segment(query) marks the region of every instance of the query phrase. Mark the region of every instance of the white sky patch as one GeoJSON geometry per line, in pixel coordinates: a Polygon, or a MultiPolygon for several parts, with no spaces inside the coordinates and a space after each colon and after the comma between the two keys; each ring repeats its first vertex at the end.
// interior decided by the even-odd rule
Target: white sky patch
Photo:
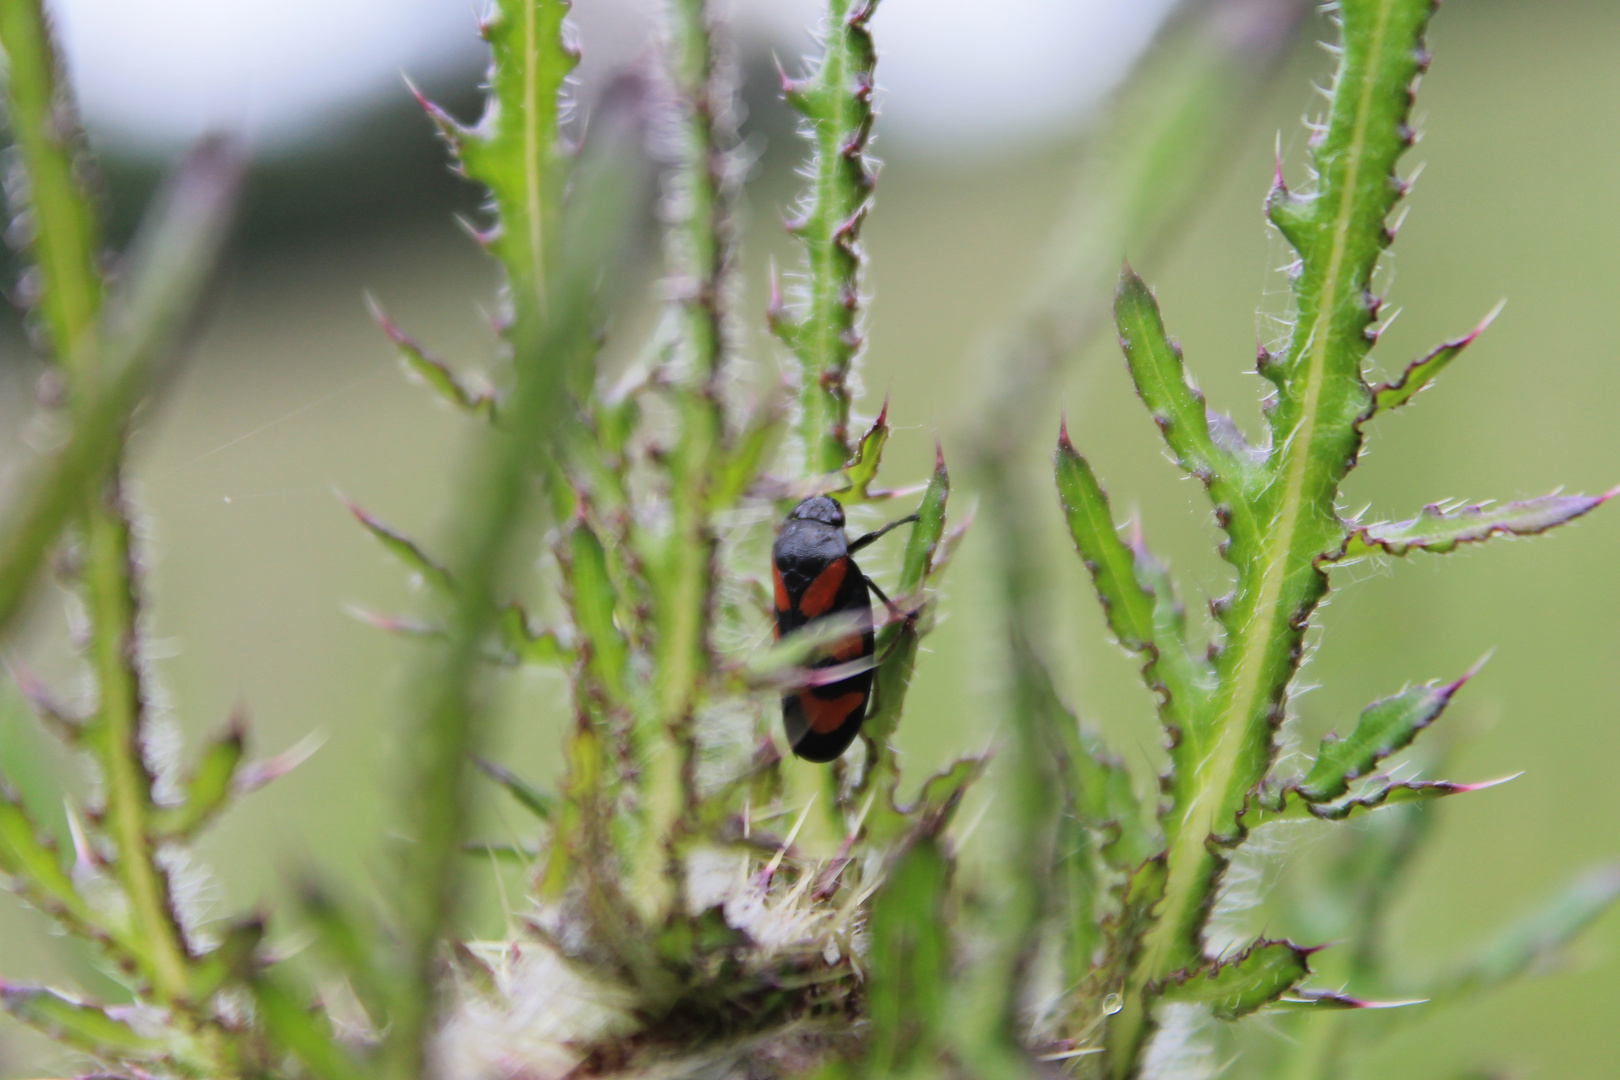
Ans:
{"type": "MultiPolygon", "coordinates": [[[[53,5],[86,118],[99,139],[116,148],[166,151],[213,127],[246,130],[263,149],[284,149],[335,137],[356,114],[400,91],[402,72],[422,81],[477,65],[482,48],[473,31],[482,0],[142,0],[57,0],[53,5]]],[[[884,137],[917,149],[999,148],[1040,138],[1073,125],[1124,73],[1147,42],[1173,0],[883,0],[873,23],[880,51],[879,75],[884,137]]],[[[588,84],[644,54],[656,30],[658,0],[576,0],[574,15],[587,56],[580,75],[588,84]]],[[[808,33],[825,11],[819,0],[732,0],[739,32],[750,46],[775,50],[790,67],[814,46],[808,33]]]]}

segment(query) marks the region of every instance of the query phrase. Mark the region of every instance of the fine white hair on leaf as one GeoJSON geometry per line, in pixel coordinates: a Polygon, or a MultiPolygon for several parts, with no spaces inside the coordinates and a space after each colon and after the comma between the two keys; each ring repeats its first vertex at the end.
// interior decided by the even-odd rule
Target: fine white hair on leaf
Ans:
{"type": "Polygon", "coordinates": [[[1214,1022],[1207,1008],[1191,1004],[1162,1005],[1158,1012],[1160,1025],[1146,1053],[1142,1073],[1154,1080],[1210,1080],[1219,1073],[1216,1055],[1214,1022]]]}
{"type": "Polygon", "coordinates": [[[1225,956],[1246,946],[1263,931],[1267,912],[1262,909],[1262,901],[1271,891],[1286,860],[1297,854],[1299,848],[1313,834],[1320,837],[1324,830],[1312,828],[1320,823],[1310,821],[1270,822],[1251,831],[1243,844],[1235,851],[1222,879],[1209,919],[1205,936],[1206,954],[1214,957],[1225,956]]]}
{"type": "Polygon", "coordinates": [[[206,865],[195,858],[185,846],[178,844],[163,844],[157,848],[155,862],[168,879],[174,915],[192,949],[208,949],[217,944],[217,939],[206,927],[223,903],[223,892],[218,881],[206,865]]]}

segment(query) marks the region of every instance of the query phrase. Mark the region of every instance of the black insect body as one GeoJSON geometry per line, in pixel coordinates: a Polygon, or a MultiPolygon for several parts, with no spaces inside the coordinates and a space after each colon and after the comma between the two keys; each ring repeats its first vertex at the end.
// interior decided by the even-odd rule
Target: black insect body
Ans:
{"type": "MultiPolygon", "coordinates": [[[[853,615],[861,629],[824,650],[809,665],[813,672],[871,659],[875,646],[870,593],[875,590],[887,605],[888,600],[856,565],[851,555],[899,525],[917,520],[915,513],[850,542],[846,539],[843,507],[834,498],[819,496],[803,500],[788,515],[773,546],[774,594],[778,639],[816,620],[833,615],[853,615]]],[[[827,684],[806,686],[783,697],[784,727],[793,754],[813,762],[830,762],[841,756],[854,740],[866,716],[875,671],[869,667],[827,684]]]]}

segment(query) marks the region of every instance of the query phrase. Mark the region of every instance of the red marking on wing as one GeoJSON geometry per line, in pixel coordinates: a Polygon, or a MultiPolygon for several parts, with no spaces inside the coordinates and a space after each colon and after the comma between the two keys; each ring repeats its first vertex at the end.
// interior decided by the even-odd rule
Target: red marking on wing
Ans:
{"type": "Polygon", "coordinates": [[[832,699],[823,699],[808,691],[802,691],[799,695],[799,702],[812,731],[821,734],[827,734],[835,731],[843,725],[854,711],[862,706],[867,696],[862,692],[851,692],[832,699]]]}
{"type": "Polygon", "coordinates": [[[790,607],[790,601],[779,568],[773,565],[774,593],[775,608],[779,612],[787,612],[790,607]]]}
{"type": "Polygon", "coordinates": [[[848,562],[847,558],[839,558],[829,564],[810,584],[800,599],[799,609],[806,618],[815,618],[830,611],[847,572],[848,562]]]}
{"type": "Polygon", "coordinates": [[[855,635],[844,639],[833,648],[830,654],[832,658],[840,662],[851,661],[865,655],[865,641],[861,635],[855,635]]]}

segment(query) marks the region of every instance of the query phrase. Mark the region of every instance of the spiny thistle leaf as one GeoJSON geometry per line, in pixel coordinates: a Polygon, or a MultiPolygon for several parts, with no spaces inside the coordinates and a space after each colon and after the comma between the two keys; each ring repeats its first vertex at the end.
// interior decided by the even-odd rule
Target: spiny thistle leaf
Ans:
{"type": "Polygon", "coordinates": [[[408,569],[420,575],[433,588],[447,592],[454,589],[454,581],[448,570],[432,558],[413,540],[387,525],[352,502],[345,501],[347,506],[353,516],[396,558],[408,569]]]}
{"type": "Polygon", "coordinates": [[[16,1018],[48,1034],[54,1039],[107,1060],[153,1061],[168,1057],[175,1049],[162,1039],[139,1034],[126,1023],[113,1017],[104,1009],[80,1003],[45,989],[7,985],[0,985],[0,1002],[16,1018]]]}
{"type": "Polygon", "coordinates": [[[1065,425],[1060,433],[1055,459],[1058,492],[1070,534],[1090,574],[1111,629],[1123,646],[1143,656],[1143,681],[1159,695],[1162,720],[1171,732],[1176,754],[1188,757],[1195,754],[1202,737],[1201,709],[1207,696],[1208,666],[1190,656],[1183,635],[1183,615],[1160,567],[1138,542],[1135,550],[1118,535],[1104,490],[1087,462],[1074,448],[1065,425]]]}
{"type": "Polygon", "coordinates": [[[1502,309],[1503,304],[1499,302],[1474,329],[1464,336],[1443,342],[1428,353],[1409,364],[1397,380],[1373,386],[1373,415],[1381,414],[1405,404],[1424,388],[1491,324],[1502,309]]]}
{"type": "Polygon", "coordinates": [[[1086,825],[1099,831],[1104,838],[1099,852],[1109,864],[1120,870],[1134,869],[1158,850],[1162,842],[1150,825],[1135,791],[1131,775],[1123,763],[1109,753],[1096,733],[1076,720],[1072,726],[1073,736],[1065,766],[1074,774],[1070,790],[1078,794],[1077,811],[1086,825]]]}
{"type": "Polygon", "coordinates": [[[164,807],[152,815],[151,828],[154,835],[169,839],[190,838],[223,809],[236,789],[237,774],[245,753],[246,731],[239,716],[224,734],[207,747],[182,786],[183,800],[178,806],[164,807]]]}
{"type": "Polygon", "coordinates": [[[550,278],[558,254],[559,209],[569,158],[559,140],[559,97],[566,78],[578,61],[578,54],[563,38],[563,21],[569,6],[566,0],[499,0],[481,31],[492,52],[486,110],[476,128],[466,129],[435,108],[430,110],[467,177],[490,190],[498,223],[487,237],[489,250],[505,269],[512,312],[507,334],[517,354],[529,354],[536,347],[549,304],[550,278]]]}
{"type": "MultiPolygon", "coordinates": [[[[896,730],[914,670],[922,629],[910,618],[883,627],[877,635],[874,653],[880,659],[874,683],[874,706],[862,729],[870,744],[880,748],[879,754],[886,754],[887,743],[896,730]]],[[[935,468],[917,510],[918,520],[911,526],[898,577],[896,603],[916,613],[924,589],[933,577],[935,556],[945,530],[950,483],[942,452],[936,448],[935,468]]]]}
{"type": "Polygon", "coordinates": [[[1364,795],[1340,803],[1291,803],[1279,813],[1263,813],[1260,820],[1273,820],[1279,818],[1303,818],[1307,815],[1329,821],[1343,821],[1380,808],[1428,801],[1459,794],[1466,794],[1495,787],[1516,778],[1518,774],[1492,780],[1466,784],[1447,781],[1409,781],[1384,785],[1364,795]]]}
{"type": "MultiPolygon", "coordinates": [[[[891,756],[885,755],[873,769],[881,771],[879,788],[863,821],[864,836],[869,845],[880,846],[907,834],[934,836],[941,835],[950,822],[968,788],[982,776],[988,763],[988,756],[964,757],[926,779],[909,805],[896,802],[898,770],[893,766],[891,756]]],[[[863,788],[873,785],[863,782],[863,788]]]]}
{"type": "MultiPolygon", "coordinates": [[[[747,683],[757,687],[785,685],[785,681],[799,678],[812,658],[829,647],[844,641],[853,634],[861,633],[872,625],[872,620],[864,611],[828,615],[813,620],[779,639],[770,647],[755,654],[740,669],[747,683]]],[[[838,677],[847,677],[852,671],[869,670],[876,664],[875,659],[869,659],[838,677]]]]}
{"type": "Polygon", "coordinates": [[[1499,536],[1513,537],[1536,535],[1582,516],[1620,493],[1620,487],[1596,496],[1554,494],[1539,498],[1495,506],[1487,504],[1470,505],[1449,509],[1435,503],[1425,507],[1414,520],[1355,525],[1341,553],[1323,561],[1346,562],[1375,554],[1404,555],[1417,550],[1441,555],[1454,551],[1460,544],[1481,542],[1499,536]]]}
{"type": "Polygon", "coordinates": [[[446,362],[430,353],[416,341],[396,326],[375,299],[368,295],[366,299],[374,319],[396,349],[402,362],[411,373],[451,405],[472,414],[493,418],[496,406],[493,389],[475,386],[465,378],[456,374],[446,362]]]}
{"type": "MultiPolygon", "coordinates": [[[[405,710],[409,759],[397,826],[412,842],[400,846],[392,899],[399,914],[396,947],[402,959],[383,1052],[387,1073],[401,1078],[421,1075],[434,1029],[443,937],[458,908],[471,783],[468,757],[479,749],[488,720],[486,695],[481,693],[489,642],[499,618],[499,601],[518,562],[520,524],[539,500],[535,474],[556,461],[569,432],[569,391],[579,373],[593,371],[599,299],[616,268],[644,174],[638,131],[625,113],[606,110],[593,121],[591,142],[573,173],[572,195],[559,215],[557,272],[544,288],[551,305],[538,322],[533,348],[513,340],[514,384],[503,408],[507,423],[497,431],[484,433],[450,516],[459,526],[444,560],[457,585],[453,596],[441,598],[445,645],[424,651],[405,710]]],[[[590,641],[598,661],[623,640],[612,635],[612,593],[577,591],[575,605],[606,616],[606,632],[590,641]]],[[[578,563],[588,534],[578,526],[569,531],[578,563]]],[[[601,545],[590,536],[599,560],[601,545]]]]}
{"type": "Polygon", "coordinates": [[[858,238],[874,185],[874,169],[865,152],[873,119],[872,99],[876,56],[868,25],[878,0],[829,0],[824,53],[814,74],[800,81],[783,77],[783,97],[805,118],[814,147],[810,186],[802,212],[787,226],[805,245],[808,268],[807,297],[803,310],[789,316],[774,302],[773,330],[792,350],[800,366],[800,432],[804,445],[806,472],[832,472],[842,468],[851,455],[848,444],[849,396],[846,380],[862,342],[859,330],[861,253],[858,238]]]}
{"type": "Polygon", "coordinates": [[[20,798],[7,787],[0,787],[0,870],[13,879],[12,886],[48,914],[92,940],[109,938],[99,915],[79,893],[68,873],[62,867],[53,844],[43,839],[40,831],[28,816],[20,798]]]}
{"type": "Polygon", "coordinates": [[[1085,830],[1096,832],[1103,838],[1099,853],[1114,869],[1132,872],[1161,847],[1134,789],[1131,775],[1123,763],[1111,755],[1095,732],[1080,722],[1059,696],[1046,666],[1028,655],[1019,664],[1024,693],[1042,700],[1042,712],[1055,718],[1054,735],[1067,806],[1064,813],[1085,830]]]}
{"type": "Polygon", "coordinates": [[[281,753],[268,758],[252,761],[237,769],[232,787],[235,795],[244,796],[289,773],[311,758],[325,744],[325,736],[317,730],[307,735],[281,753]]]}
{"type": "MultiPolygon", "coordinates": [[[[1310,143],[1317,189],[1305,195],[1288,192],[1279,173],[1267,205],[1271,218],[1301,256],[1292,287],[1296,318],[1286,350],[1263,365],[1262,372],[1278,389],[1266,408],[1270,450],[1248,486],[1233,485],[1230,497],[1210,491],[1231,541],[1223,552],[1237,574],[1233,595],[1216,612],[1224,633],[1209,697],[1208,736],[1196,753],[1173,760],[1172,803],[1165,817],[1167,868],[1165,889],[1127,981],[1124,1007],[1109,1025],[1109,1072],[1115,1080],[1135,1076],[1153,1023],[1146,996],[1149,986],[1198,961],[1203,931],[1229,846],[1245,836],[1244,814],[1270,768],[1288,688],[1304,655],[1304,631],[1328,584],[1318,561],[1342,550],[1349,530],[1335,512],[1339,486],[1355,462],[1373,395],[1361,376],[1380,302],[1369,291],[1379,256],[1392,237],[1385,220],[1404,189],[1393,169],[1415,137],[1407,122],[1416,81],[1428,61],[1422,38],[1434,6],[1431,0],[1343,0],[1338,9],[1342,42],[1327,123],[1310,143]]],[[[1190,390],[1179,380],[1159,379],[1166,416],[1182,416],[1178,434],[1194,466],[1209,428],[1189,414],[1190,390]]],[[[1127,310],[1126,345],[1159,345],[1145,301],[1128,286],[1133,303],[1127,310]]]]}
{"type": "Polygon", "coordinates": [[[504,788],[522,806],[542,821],[551,821],[555,810],[555,799],[506,768],[481,757],[474,757],[474,763],[479,769],[504,788]]]}
{"type": "Polygon", "coordinates": [[[1335,800],[1348,791],[1351,781],[1365,775],[1382,759],[1404,748],[1445,709],[1452,697],[1479,669],[1477,665],[1460,678],[1449,683],[1429,682],[1372,703],[1363,710],[1355,728],[1348,737],[1341,739],[1331,735],[1323,739],[1316,758],[1297,790],[1307,802],[1318,803],[1335,800]]]}
{"type": "Polygon", "coordinates": [[[576,630],[582,642],[588,649],[588,666],[594,677],[613,698],[623,700],[626,694],[625,675],[628,662],[628,652],[625,640],[614,620],[617,593],[609,573],[606,551],[594,530],[581,517],[570,528],[567,544],[569,580],[572,587],[571,604],[576,630]]]}
{"type": "Polygon", "coordinates": [[[885,399],[882,409],[870,428],[861,438],[856,448],[855,455],[843,470],[842,477],[848,488],[839,492],[845,502],[858,501],[868,498],[868,490],[880,467],[882,453],[890,434],[890,428],[887,422],[888,400],[885,399]]]}
{"type": "MultiPolygon", "coordinates": [[[[365,1008],[375,1017],[385,1017],[398,984],[382,969],[374,935],[369,931],[377,916],[372,912],[345,904],[327,887],[312,881],[305,881],[297,894],[298,910],[313,933],[315,949],[343,975],[365,1008]]],[[[271,995],[286,991],[283,987],[272,985],[267,988],[271,995]]],[[[255,980],[254,993],[259,994],[262,976],[255,980]]]]}
{"type": "Polygon", "coordinates": [[[1208,1005],[1219,1019],[1236,1019],[1278,1000],[1311,974],[1307,960],[1311,951],[1288,942],[1260,939],[1239,955],[1194,971],[1171,976],[1158,991],[1158,1000],[1167,1003],[1196,1003],[1208,1005]]]}
{"type": "Polygon", "coordinates": [[[86,718],[73,712],[28,669],[12,659],[5,664],[17,688],[41,723],[69,745],[77,745],[83,734],[86,718]]]}
{"type": "Polygon", "coordinates": [[[1157,303],[1147,285],[1127,266],[1123,267],[1115,299],[1115,317],[1120,343],[1137,390],[1182,467],[1205,484],[1221,513],[1222,528],[1239,528],[1233,542],[1247,545],[1255,540],[1246,490],[1252,463],[1218,446],[1203,395],[1189,382],[1179,347],[1168,337],[1157,303]]]}
{"type": "Polygon", "coordinates": [[[1272,1002],[1269,1008],[1274,1011],[1315,1013],[1354,1010],[1375,1010],[1401,1008],[1414,1005],[1426,1004],[1428,999],[1413,999],[1384,1001],[1362,999],[1324,991],[1297,991],[1272,1002]]]}
{"type": "Polygon", "coordinates": [[[503,608],[498,624],[501,640],[505,647],[519,662],[552,665],[565,665],[573,660],[573,650],[563,643],[556,631],[551,629],[535,630],[522,606],[516,603],[509,603],[503,608]]]}
{"type": "Polygon", "coordinates": [[[1134,652],[1145,653],[1154,658],[1154,595],[1136,580],[1133,555],[1128,546],[1119,538],[1106,495],[1087,461],[1074,449],[1065,424],[1061,432],[1055,457],[1058,491],[1071,535],[1092,578],[1110,627],[1122,646],[1134,652]]]}

